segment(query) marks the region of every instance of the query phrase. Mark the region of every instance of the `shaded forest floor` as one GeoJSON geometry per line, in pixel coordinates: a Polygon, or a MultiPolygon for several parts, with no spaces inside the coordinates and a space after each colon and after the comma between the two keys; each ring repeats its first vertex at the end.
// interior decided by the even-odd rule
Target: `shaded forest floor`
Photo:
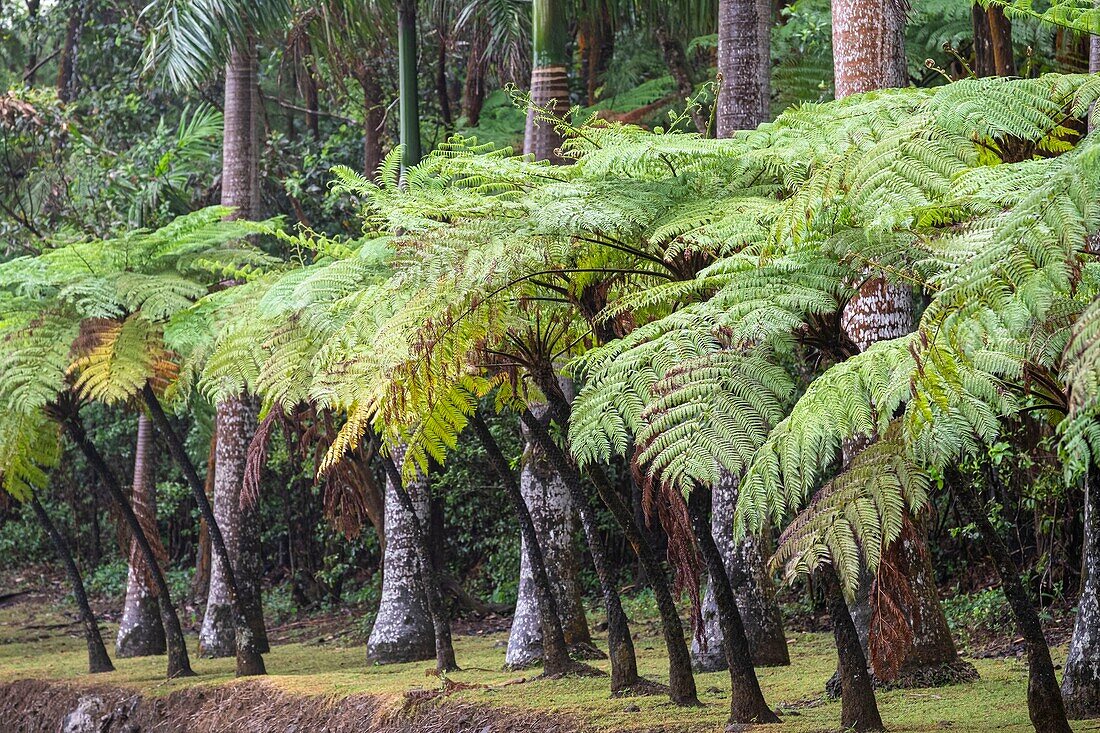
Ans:
{"type": "MultiPolygon", "coordinates": [[[[86,650],[68,603],[49,593],[36,591],[0,601],[0,715],[13,716],[0,725],[5,730],[56,730],[59,721],[91,687],[111,707],[138,693],[145,708],[160,710],[161,726],[143,725],[140,730],[184,730],[186,718],[194,730],[314,730],[314,717],[326,714],[326,730],[474,731],[544,733],[575,730],[686,733],[721,730],[728,704],[726,673],[697,675],[703,708],[679,709],[661,697],[610,699],[606,679],[534,680],[536,672],[502,672],[507,623],[461,624],[456,627],[456,653],[464,670],[451,676],[447,685],[431,674],[431,662],[379,667],[367,666],[359,633],[343,633],[339,614],[311,622],[297,621],[272,628],[275,646],[266,659],[270,676],[259,681],[234,682],[232,659],[192,659],[198,678],[165,682],[163,657],[116,660],[116,673],[86,676],[86,650]],[[26,683],[19,680],[49,681],[56,684],[26,683]],[[180,727],[163,724],[166,715],[180,727]]],[[[973,658],[982,679],[974,684],[934,689],[883,692],[879,697],[883,715],[891,731],[1029,731],[1025,703],[1026,667],[1014,653],[1010,656],[973,658]]],[[[784,725],[766,730],[801,733],[836,730],[840,703],[822,698],[822,690],[836,663],[830,635],[817,631],[791,631],[792,666],[759,670],[766,697],[783,714],[784,725]]],[[[640,669],[649,679],[668,681],[665,657],[654,622],[635,622],[640,669]]],[[[1075,730],[1100,730],[1100,720],[1076,725],[1075,730]]],[[[108,622],[105,637],[110,647],[116,627],[108,622]]],[[[1056,662],[1064,656],[1064,645],[1056,650],[1056,662]]],[[[1009,638],[1001,648],[1013,648],[1009,638]]]]}

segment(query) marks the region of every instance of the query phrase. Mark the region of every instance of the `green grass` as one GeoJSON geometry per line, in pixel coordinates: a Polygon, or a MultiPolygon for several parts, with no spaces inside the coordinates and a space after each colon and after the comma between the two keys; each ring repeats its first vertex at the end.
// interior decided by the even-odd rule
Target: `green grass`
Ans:
{"type": "MultiPolygon", "coordinates": [[[[449,699],[466,703],[527,709],[572,715],[597,730],[644,731],[659,723],[665,730],[721,731],[728,702],[728,679],[724,673],[696,675],[703,708],[681,709],[658,697],[625,700],[608,698],[607,679],[538,680],[521,684],[503,684],[526,675],[502,671],[504,634],[457,637],[456,652],[464,671],[453,674],[453,681],[482,686],[453,693],[449,699]]],[[[83,674],[87,657],[75,625],[63,630],[27,628],[67,621],[55,608],[22,603],[0,610],[0,682],[31,678],[114,684],[157,696],[192,686],[227,684],[233,680],[233,661],[191,658],[199,677],[180,681],[164,681],[164,657],[117,660],[117,672],[93,677],[83,674]]],[[[891,731],[1031,731],[1025,707],[1026,667],[1016,659],[974,660],[982,679],[975,684],[926,690],[890,691],[878,696],[883,717],[891,731]]],[[[379,667],[366,665],[364,647],[311,642],[277,645],[266,658],[270,683],[291,694],[336,696],[366,694],[380,697],[388,706],[400,707],[404,692],[438,686],[438,681],[425,673],[433,666],[427,662],[379,667]]],[[[807,733],[837,729],[840,704],[820,699],[823,685],[834,669],[835,659],[829,634],[794,633],[790,635],[793,664],[786,668],[762,669],[759,673],[767,700],[774,706],[799,714],[784,714],[784,725],[766,729],[788,733],[807,733]]],[[[652,680],[667,681],[667,669],[660,641],[651,635],[653,625],[635,625],[644,634],[636,642],[641,672],[652,680]]],[[[1100,730],[1100,720],[1075,724],[1075,731],[1100,730]]],[[[113,639],[113,627],[106,638],[113,639]]]]}

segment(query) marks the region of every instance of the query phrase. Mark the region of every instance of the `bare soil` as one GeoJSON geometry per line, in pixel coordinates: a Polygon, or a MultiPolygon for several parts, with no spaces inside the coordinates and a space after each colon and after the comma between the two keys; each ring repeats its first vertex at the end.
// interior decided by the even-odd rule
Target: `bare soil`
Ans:
{"type": "Polygon", "coordinates": [[[273,733],[368,733],[573,733],[584,728],[567,716],[481,707],[447,701],[408,697],[400,708],[383,710],[375,696],[356,695],[335,699],[287,694],[264,682],[253,680],[218,686],[190,688],[161,697],[145,697],[123,688],[99,685],[90,686],[37,680],[26,680],[0,685],[0,727],[12,733],[139,733],[273,733]]]}

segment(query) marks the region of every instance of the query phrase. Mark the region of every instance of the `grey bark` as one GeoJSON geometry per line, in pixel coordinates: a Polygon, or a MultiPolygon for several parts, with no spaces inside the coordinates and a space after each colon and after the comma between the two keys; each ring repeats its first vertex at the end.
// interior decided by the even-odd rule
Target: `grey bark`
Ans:
{"type": "Polygon", "coordinates": [[[1100,472],[1092,470],[1085,483],[1084,536],[1081,576],[1082,584],[1076,620],[1064,669],[1061,691],[1067,715],[1071,719],[1100,718],[1100,472]]]}
{"type": "MultiPolygon", "coordinates": [[[[381,599],[374,626],[368,639],[367,660],[377,665],[434,659],[436,650],[434,628],[418,563],[412,519],[402,506],[392,480],[387,476],[385,495],[385,510],[386,546],[383,561],[383,579],[381,599]]],[[[429,505],[426,479],[420,479],[405,486],[422,527],[429,526],[429,505]]],[[[398,470],[403,468],[405,450],[404,445],[392,448],[392,458],[398,470]]]]}
{"type": "Polygon", "coordinates": [[[718,138],[727,138],[736,130],[753,129],[769,118],[770,98],[770,30],[772,10],[770,0],[721,0],[718,9],[718,70],[722,78],[718,97],[716,118],[718,138]]]}
{"type": "MultiPolygon", "coordinates": [[[[125,601],[116,642],[116,654],[122,658],[159,655],[166,651],[166,642],[154,586],[135,539],[131,540],[125,601]]],[[[155,487],[153,480],[153,426],[147,415],[139,415],[135,451],[134,471],[131,499],[135,514],[144,527],[149,541],[156,549],[160,544],[157,533],[155,487]]]]}
{"type": "MultiPolygon", "coordinates": [[[[593,644],[583,608],[577,576],[577,560],[573,541],[577,529],[576,514],[568,488],[524,427],[526,446],[520,477],[520,489],[533,521],[558,609],[565,640],[576,656],[590,658],[599,654],[593,644]]],[[[542,633],[536,584],[525,540],[521,536],[521,559],[519,592],[508,643],[505,666],[512,669],[523,669],[538,664],[542,656],[542,633]]],[[[539,418],[539,407],[531,408],[539,418]]]]}
{"type": "MultiPolygon", "coordinates": [[[[737,494],[738,478],[726,473],[714,488],[712,495],[711,533],[724,562],[742,620],[754,666],[777,666],[791,664],[781,614],[775,595],[774,582],[767,570],[766,558],[771,554],[765,537],[747,537],[736,541],[733,535],[733,523],[737,494]]],[[[692,665],[699,671],[716,671],[727,669],[726,655],[723,650],[723,634],[713,584],[708,582],[702,605],[703,633],[692,640],[692,665]]]]}
{"type": "MultiPolygon", "coordinates": [[[[260,594],[260,582],[262,571],[259,549],[259,525],[258,508],[242,509],[240,498],[248,446],[256,426],[256,413],[250,402],[242,398],[230,398],[218,404],[216,416],[217,432],[214,487],[214,516],[223,536],[234,576],[237,582],[243,614],[252,632],[255,646],[260,653],[268,651],[260,594]]],[[[203,656],[219,657],[234,656],[236,652],[236,638],[233,596],[224,566],[215,552],[212,557],[207,606],[200,634],[200,649],[203,656]]]]}

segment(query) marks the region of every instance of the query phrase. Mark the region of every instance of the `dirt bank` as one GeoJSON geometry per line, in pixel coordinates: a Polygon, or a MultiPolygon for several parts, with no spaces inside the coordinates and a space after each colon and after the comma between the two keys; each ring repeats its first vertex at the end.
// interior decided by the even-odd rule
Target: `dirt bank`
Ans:
{"type": "Polygon", "coordinates": [[[566,716],[502,710],[436,700],[405,699],[403,703],[382,705],[376,697],[359,695],[337,699],[291,695],[259,680],[220,686],[191,688],[160,697],[146,697],[123,688],[25,680],[0,685],[0,729],[13,733],[241,733],[571,733],[584,729],[566,716]]]}

